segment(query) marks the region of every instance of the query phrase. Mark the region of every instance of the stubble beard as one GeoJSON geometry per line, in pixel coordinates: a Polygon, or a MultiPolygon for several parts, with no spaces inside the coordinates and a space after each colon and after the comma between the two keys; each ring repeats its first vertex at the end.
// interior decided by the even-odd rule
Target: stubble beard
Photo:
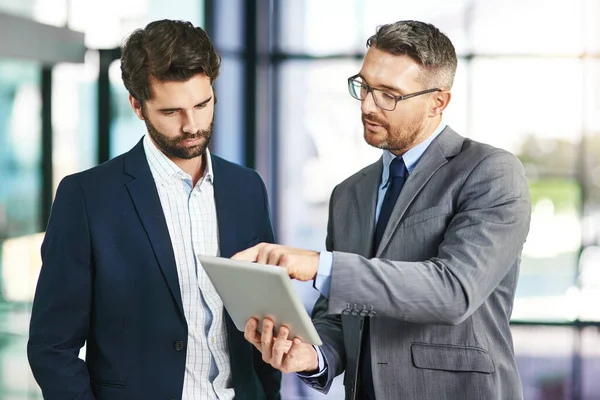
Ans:
{"type": "Polygon", "coordinates": [[[214,116],[208,128],[193,133],[184,132],[176,137],[169,137],[158,130],[145,115],[144,120],[150,136],[159,149],[167,156],[180,159],[189,160],[203,155],[211,141],[214,127],[214,116]],[[202,139],[199,144],[189,147],[182,144],[185,140],[193,140],[198,138],[202,139]]]}
{"type": "Polygon", "coordinates": [[[409,124],[408,126],[392,129],[388,123],[372,117],[367,118],[371,121],[382,126],[385,130],[387,136],[383,139],[378,139],[375,134],[368,131],[365,122],[365,116],[363,115],[362,119],[364,130],[364,140],[373,147],[397,153],[403,153],[412,148],[422,134],[424,126],[424,121],[421,119],[416,119],[409,124]]]}

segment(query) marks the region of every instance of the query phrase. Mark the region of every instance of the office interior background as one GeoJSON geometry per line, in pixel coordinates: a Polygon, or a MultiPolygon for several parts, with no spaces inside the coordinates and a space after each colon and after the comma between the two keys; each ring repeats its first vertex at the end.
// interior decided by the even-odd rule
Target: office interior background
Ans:
{"type": "MultiPolygon", "coordinates": [[[[146,131],[129,107],[119,68],[120,45],[127,34],[154,19],[186,19],[206,29],[223,57],[222,71],[215,88],[219,95],[212,150],[225,158],[257,169],[267,184],[278,242],[318,250],[324,249],[328,199],[334,185],[381,155],[363,142],[359,103],[347,94],[346,78],[359,70],[367,39],[379,25],[403,19],[417,19],[433,23],[451,38],[459,55],[458,71],[445,121],[462,135],[504,148],[516,154],[527,168],[532,198],[532,224],[525,246],[512,323],[517,358],[526,399],[600,400],[600,119],[600,0],[128,0],[0,0],[0,400],[41,399],[41,394],[29,370],[25,350],[32,297],[40,267],[39,247],[56,187],[63,176],[89,168],[129,150],[146,131]]],[[[303,385],[292,375],[284,377],[283,399],[321,399],[326,397],[303,385]]],[[[317,297],[310,284],[295,284],[309,311],[317,297]]],[[[344,398],[340,377],[327,398],[344,398]]]]}

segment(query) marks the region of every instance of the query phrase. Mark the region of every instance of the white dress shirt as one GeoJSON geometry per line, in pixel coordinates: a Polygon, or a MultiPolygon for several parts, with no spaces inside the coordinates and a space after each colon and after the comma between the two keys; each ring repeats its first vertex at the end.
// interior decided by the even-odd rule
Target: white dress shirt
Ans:
{"type": "Polygon", "coordinates": [[[232,400],[235,395],[231,380],[231,371],[223,304],[214,287],[197,259],[197,255],[219,255],[218,229],[213,186],[213,173],[210,154],[206,149],[204,161],[206,166],[204,176],[193,186],[192,177],[181,169],[160,151],[146,134],[143,144],[152,175],[156,184],[161,204],[166,220],[175,258],[184,312],[188,327],[185,373],[182,400],[211,399],[232,400]]]}

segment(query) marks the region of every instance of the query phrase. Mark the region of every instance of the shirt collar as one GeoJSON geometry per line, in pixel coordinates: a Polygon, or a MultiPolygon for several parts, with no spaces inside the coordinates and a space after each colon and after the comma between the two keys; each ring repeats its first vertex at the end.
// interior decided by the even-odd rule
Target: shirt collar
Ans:
{"type": "MultiPolygon", "coordinates": [[[[189,180],[191,181],[191,176],[185,172],[171,160],[160,150],[158,148],[150,138],[148,134],[144,136],[143,144],[147,160],[153,176],[157,181],[164,182],[171,180],[174,178],[189,180]]],[[[214,175],[211,156],[210,152],[207,147],[204,155],[204,159],[206,166],[203,178],[200,182],[204,181],[205,179],[212,183],[214,179],[214,175]]]]}
{"type": "MultiPolygon", "coordinates": [[[[409,174],[412,172],[421,157],[434,139],[448,126],[442,121],[430,136],[424,141],[420,143],[403,154],[402,158],[404,162],[409,174]]],[[[389,167],[392,160],[398,156],[396,156],[388,150],[384,150],[383,155],[383,160],[382,183],[387,184],[389,176],[389,167]]]]}

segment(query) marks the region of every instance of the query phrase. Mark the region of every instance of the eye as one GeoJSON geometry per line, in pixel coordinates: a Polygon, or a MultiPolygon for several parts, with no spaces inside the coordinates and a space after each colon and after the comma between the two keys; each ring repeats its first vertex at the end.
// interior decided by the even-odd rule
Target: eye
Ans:
{"type": "Polygon", "coordinates": [[[381,92],[382,98],[387,101],[393,101],[395,100],[395,96],[389,93],[385,92],[381,92]]]}
{"type": "Polygon", "coordinates": [[[176,111],[163,111],[162,114],[166,116],[170,116],[174,115],[176,111]]]}

